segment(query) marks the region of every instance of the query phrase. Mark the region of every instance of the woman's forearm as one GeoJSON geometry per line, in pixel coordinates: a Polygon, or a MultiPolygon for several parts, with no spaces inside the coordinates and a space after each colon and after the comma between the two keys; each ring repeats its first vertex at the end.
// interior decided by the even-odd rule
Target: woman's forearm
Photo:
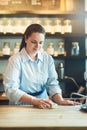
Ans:
{"type": "Polygon", "coordinates": [[[58,94],[55,94],[52,98],[52,100],[56,103],[60,105],[63,100],[64,100],[62,96],[63,95],[56,93],[58,94]]]}
{"type": "Polygon", "coordinates": [[[25,94],[20,98],[19,102],[24,102],[29,103],[33,103],[33,100],[36,98],[32,96],[27,94],[25,94]]]}

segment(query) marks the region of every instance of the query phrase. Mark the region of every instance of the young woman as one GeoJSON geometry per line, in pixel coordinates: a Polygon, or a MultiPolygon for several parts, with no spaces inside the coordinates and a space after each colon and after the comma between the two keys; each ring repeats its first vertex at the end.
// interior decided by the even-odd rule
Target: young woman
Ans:
{"type": "Polygon", "coordinates": [[[6,94],[8,96],[10,104],[24,105],[29,104],[35,105],[35,106],[43,108],[50,108],[52,107],[52,103],[50,99],[49,101],[49,95],[54,103],[61,105],[77,105],[80,103],[74,101],[66,100],[63,99],[61,90],[57,78],[57,74],[56,72],[53,58],[49,55],[45,53],[40,51],[43,46],[45,38],[45,31],[43,27],[41,25],[37,24],[30,24],[32,25],[28,26],[23,36],[22,42],[21,43],[20,50],[17,54],[10,57],[8,65],[4,74],[4,80],[3,82],[6,94]]]}

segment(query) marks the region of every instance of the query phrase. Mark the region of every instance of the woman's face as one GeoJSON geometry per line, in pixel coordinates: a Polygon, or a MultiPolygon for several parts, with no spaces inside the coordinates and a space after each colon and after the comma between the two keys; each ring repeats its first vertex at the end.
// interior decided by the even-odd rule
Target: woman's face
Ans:
{"type": "Polygon", "coordinates": [[[39,52],[42,47],[44,42],[45,37],[44,34],[36,32],[33,32],[35,33],[31,33],[33,34],[27,38],[25,38],[26,48],[27,53],[32,54],[37,54],[38,52],[38,50],[39,52]]]}

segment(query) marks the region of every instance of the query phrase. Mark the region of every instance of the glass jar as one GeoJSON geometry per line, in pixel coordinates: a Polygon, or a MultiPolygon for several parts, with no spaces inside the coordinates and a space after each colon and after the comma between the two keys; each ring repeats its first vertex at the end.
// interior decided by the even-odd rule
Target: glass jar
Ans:
{"type": "Polygon", "coordinates": [[[14,31],[13,32],[14,34],[17,33],[23,34],[24,32],[24,28],[21,20],[17,19],[15,19],[14,24],[14,31]]]}
{"type": "Polygon", "coordinates": [[[57,19],[55,22],[56,24],[54,28],[54,32],[56,33],[57,32],[61,33],[62,28],[61,21],[62,20],[57,19]]]}
{"type": "Polygon", "coordinates": [[[48,54],[53,55],[54,54],[54,50],[53,43],[52,42],[48,44],[47,51],[46,51],[48,54]]]}
{"type": "Polygon", "coordinates": [[[5,33],[13,33],[13,29],[14,29],[12,24],[12,20],[8,20],[5,27],[5,33]]]}
{"type": "Polygon", "coordinates": [[[6,42],[4,42],[4,45],[2,51],[2,55],[10,55],[10,43],[6,42]]]}
{"type": "Polygon", "coordinates": [[[64,44],[64,42],[59,42],[58,45],[58,55],[64,55],[65,51],[64,44]]]}
{"type": "Polygon", "coordinates": [[[44,24],[45,22],[44,26],[45,30],[47,33],[51,33],[52,29],[51,22],[51,20],[47,19],[45,19],[44,24]]]}
{"type": "Polygon", "coordinates": [[[3,33],[3,27],[4,29],[3,23],[2,19],[1,21],[0,19],[0,33],[3,33]]]}
{"type": "Polygon", "coordinates": [[[74,56],[79,55],[80,51],[79,44],[78,42],[72,42],[71,55],[76,55],[74,56]]]}
{"type": "Polygon", "coordinates": [[[72,31],[72,29],[71,20],[64,20],[64,32],[67,33],[71,33],[72,31]]]}
{"type": "Polygon", "coordinates": [[[17,54],[15,53],[19,52],[20,47],[20,43],[18,42],[15,43],[15,48],[13,50],[13,54],[17,54]]]}

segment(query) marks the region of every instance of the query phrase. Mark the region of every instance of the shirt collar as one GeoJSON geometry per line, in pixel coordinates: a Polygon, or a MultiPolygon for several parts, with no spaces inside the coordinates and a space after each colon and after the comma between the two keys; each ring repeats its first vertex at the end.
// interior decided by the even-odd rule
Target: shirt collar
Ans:
{"type": "MultiPolygon", "coordinates": [[[[24,62],[28,60],[29,60],[33,61],[26,51],[25,48],[23,48],[20,53],[22,57],[23,61],[24,62]]],[[[43,57],[42,52],[38,52],[38,56],[37,61],[39,61],[43,62],[43,57]]]]}

